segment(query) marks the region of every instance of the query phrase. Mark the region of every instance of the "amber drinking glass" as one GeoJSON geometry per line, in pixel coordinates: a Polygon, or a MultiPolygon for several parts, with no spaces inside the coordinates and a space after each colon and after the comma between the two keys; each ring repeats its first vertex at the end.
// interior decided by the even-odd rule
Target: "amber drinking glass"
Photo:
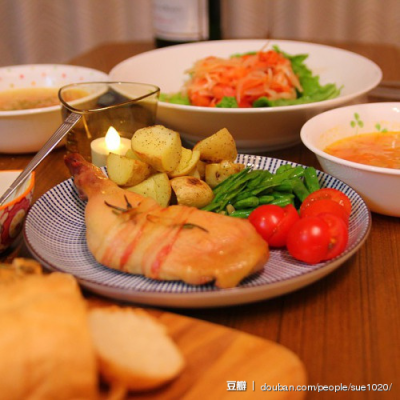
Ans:
{"type": "Polygon", "coordinates": [[[66,147],[69,152],[77,152],[81,154],[89,161],[98,164],[104,164],[104,158],[100,159],[103,153],[114,151],[121,154],[125,149],[135,131],[141,128],[155,124],[160,89],[156,86],[149,84],[129,82],[83,82],[65,86],[60,89],[58,94],[61,104],[62,112],[64,120],[71,113],[81,114],[81,119],[68,134],[66,140],[66,147]],[[117,147],[107,144],[106,137],[111,132],[118,137],[117,147]]]}

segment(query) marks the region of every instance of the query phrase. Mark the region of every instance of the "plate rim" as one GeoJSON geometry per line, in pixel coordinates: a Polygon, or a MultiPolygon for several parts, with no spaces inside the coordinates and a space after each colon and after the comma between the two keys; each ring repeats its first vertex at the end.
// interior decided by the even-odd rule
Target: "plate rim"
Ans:
{"type": "MultiPolygon", "coordinates": [[[[242,305],[279,297],[294,292],[312,284],[325,277],[341,266],[358,251],[368,237],[371,228],[370,224],[362,240],[345,255],[340,259],[334,261],[320,268],[293,278],[284,281],[268,284],[269,291],[268,295],[263,294],[266,285],[262,285],[251,287],[224,289],[222,291],[175,293],[147,292],[139,291],[128,291],[92,282],[83,278],[75,277],[82,286],[96,293],[111,299],[136,303],[149,306],[189,309],[202,308],[213,308],[242,305]]],[[[65,272],[65,271],[55,268],[40,256],[33,250],[28,242],[26,242],[28,248],[36,258],[48,268],[55,272],[65,272]]]]}

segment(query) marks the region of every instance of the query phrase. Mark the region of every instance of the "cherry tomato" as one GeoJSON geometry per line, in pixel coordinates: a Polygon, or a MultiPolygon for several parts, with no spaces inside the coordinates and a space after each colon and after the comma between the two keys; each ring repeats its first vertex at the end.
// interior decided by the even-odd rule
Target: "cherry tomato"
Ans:
{"type": "Polygon", "coordinates": [[[315,264],[323,260],[327,253],[330,242],[330,238],[329,225],[321,218],[317,216],[311,216],[302,218],[301,218],[293,225],[288,234],[286,245],[289,252],[293,257],[301,261],[311,264],[315,264]]]}
{"type": "Polygon", "coordinates": [[[286,243],[289,253],[295,258],[310,264],[313,264],[333,258],[342,253],[346,247],[348,240],[348,231],[347,226],[341,217],[330,213],[322,213],[317,216],[309,216],[303,217],[293,225],[288,234],[286,243]]]}
{"type": "Polygon", "coordinates": [[[309,195],[306,198],[303,202],[300,208],[300,216],[306,208],[310,206],[313,202],[324,199],[325,200],[329,199],[334,201],[344,207],[345,211],[349,217],[351,213],[351,202],[347,195],[337,189],[333,188],[323,188],[313,192],[309,195]]]}
{"type": "Polygon", "coordinates": [[[211,99],[210,97],[201,95],[196,93],[195,93],[190,96],[190,100],[192,104],[193,105],[198,106],[202,106],[207,107],[210,105],[211,99]]]}
{"type": "Polygon", "coordinates": [[[349,215],[344,207],[337,202],[333,200],[326,198],[322,198],[317,200],[312,201],[305,207],[300,207],[300,214],[301,218],[309,216],[318,216],[324,213],[330,213],[335,215],[341,218],[348,226],[349,219],[349,215]]]}
{"type": "Polygon", "coordinates": [[[347,226],[342,219],[333,214],[327,213],[323,213],[318,216],[321,218],[328,224],[330,233],[330,240],[327,253],[323,260],[328,260],[333,258],[337,256],[342,253],[345,249],[347,245],[348,241],[348,230],[347,226]]]}
{"type": "Polygon", "coordinates": [[[299,216],[297,210],[292,204],[282,207],[270,204],[268,205],[263,205],[258,207],[249,215],[248,219],[266,242],[272,247],[284,247],[286,244],[286,239],[290,229],[295,222],[299,220],[299,216]]]}

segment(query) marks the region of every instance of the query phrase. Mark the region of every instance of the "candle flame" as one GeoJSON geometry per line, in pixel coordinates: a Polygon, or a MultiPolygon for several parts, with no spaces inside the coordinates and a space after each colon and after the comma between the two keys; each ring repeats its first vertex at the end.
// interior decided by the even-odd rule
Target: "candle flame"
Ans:
{"type": "Polygon", "coordinates": [[[120,136],[114,127],[111,126],[108,130],[105,139],[106,146],[109,151],[114,151],[118,149],[121,141],[120,136]]]}

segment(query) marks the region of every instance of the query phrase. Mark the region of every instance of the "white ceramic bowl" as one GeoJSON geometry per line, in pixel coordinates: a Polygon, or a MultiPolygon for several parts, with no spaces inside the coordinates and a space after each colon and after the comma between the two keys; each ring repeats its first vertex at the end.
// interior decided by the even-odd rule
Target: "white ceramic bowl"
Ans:
{"type": "MultiPolygon", "coordinates": [[[[24,181],[10,197],[5,204],[0,206],[0,253],[8,249],[21,232],[26,215],[32,203],[35,183],[35,175],[33,171],[29,178],[24,181]]],[[[0,196],[5,192],[18,176],[22,172],[19,170],[2,170],[0,173],[0,196]]]]}
{"type": "MultiPolygon", "coordinates": [[[[0,153],[24,153],[37,152],[49,138],[59,126],[62,122],[61,105],[32,109],[9,111],[0,111],[0,153]]],[[[100,71],[93,69],[84,67],[56,64],[36,64],[32,65],[19,65],[0,68],[0,91],[4,91],[12,89],[29,88],[37,87],[58,88],[68,84],[89,81],[104,81],[108,80],[108,75],[100,71]]]]}
{"type": "Polygon", "coordinates": [[[384,130],[391,131],[400,131],[400,103],[370,103],[343,107],[325,112],[310,119],[301,129],[301,139],[306,146],[315,153],[323,170],[345,182],[356,190],[363,198],[372,211],[386,215],[400,217],[400,170],[370,166],[341,159],[323,152],[326,146],[342,138],[364,133],[370,133],[384,130]]]}
{"type": "MultiPolygon", "coordinates": [[[[339,97],[317,103],[269,108],[235,109],[212,108],[171,104],[159,101],[157,117],[160,123],[181,133],[184,139],[193,144],[225,127],[232,133],[241,152],[256,152],[272,150],[287,147],[300,142],[300,128],[311,117],[325,110],[355,101],[377,85],[382,77],[382,72],[376,64],[360,55],[336,48],[303,42],[271,40],[268,45],[278,45],[282,51],[293,55],[305,53],[309,55],[305,63],[314,73],[319,75],[321,84],[334,83],[339,87],[343,87],[339,97]]],[[[162,93],[178,92],[189,75],[184,73],[199,59],[210,56],[228,57],[233,54],[261,50],[267,42],[263,40],[223,40],[179,45],[150,51],[130,58],[116,65],[110,72],[110,79],[115,80],[148,82],[159,86],[162,93]]]]}

